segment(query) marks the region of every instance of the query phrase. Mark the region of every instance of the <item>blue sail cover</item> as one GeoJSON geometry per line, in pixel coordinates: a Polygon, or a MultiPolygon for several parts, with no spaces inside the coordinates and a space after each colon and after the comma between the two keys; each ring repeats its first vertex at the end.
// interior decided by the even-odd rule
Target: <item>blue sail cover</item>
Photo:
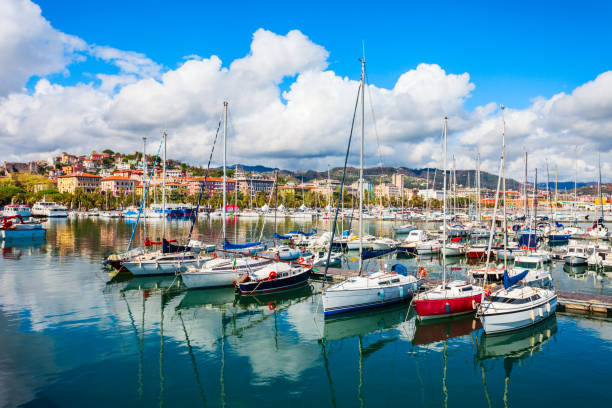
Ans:
{"type": "Polygon", "coordinates": [[[363,250],[362,253],[362,259],[365,260],[382,256],[386,254],[394,252],[397,248],[389,248],[391,249],[377,250],[363,250]]]}
{"type": "Polygon", "coordinates": [[[555,221],[555,226],[558,228],[562,228],[563,226],[563,224],[562,224],[557,221],[555,221]]]}
{"type": "Polygon", "coordinates": [[[400,264],[394,264],[391,269],[391,271],[395,272],[402,275],[407,276],[408,274],[407,269],[404,265],[400,264]]]}
{"type": "Polygon", "coordinates": [[[248,248],[256,246],[261,245],[261,242],[254,242],[243,244],[233,244],[226,240],[225,239],[224,245],[224,249],[226,250],[241,249],[248,248]]]}
{"type": "Polygon", "coordinates": [[[284,235],[280,235],[276,233],[274,233],[274,238],[277,239],[286,240],[291,239],[291,236],[284,235]]]}
{"type": "Polygon", "coordinates": [[[529,271],[527,270],[515,276],[511,277],[508,275],[507,271],[504,271],[504,288],[507,289],[520,281],[527,275],[529,271]]]}
{"type": "Polygon", "coordinates": [[[519,246],[526,246],[527,248],[534,249],[536,248],[538,240],[538,239],[536,235],[536,234],[529,233],[531,234],[524,234],[520,236],[519,241],[519,246]]]}
{"type": "Polygon", "coordinates": [[[289,232],[289,233],[294,234],[299,234],[305,236],[311,236],[317,233],[317,229],[314,229],[312,232],[308,233],[301,231],[294,230],[290,231],[289,232]]]}

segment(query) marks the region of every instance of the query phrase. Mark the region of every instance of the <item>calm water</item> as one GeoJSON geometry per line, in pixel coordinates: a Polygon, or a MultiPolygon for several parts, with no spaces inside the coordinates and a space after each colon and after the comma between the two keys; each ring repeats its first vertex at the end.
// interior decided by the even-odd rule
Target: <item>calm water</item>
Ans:
{"type": "MultiPolygon", "coordinates": [[[[317,285],[278,295],[246,299],[235,297],[231,289],[186,292],[178,288],[175,278],[110,278],[100,263],[107,251],[127,244],[132,227],[123,221],[85,220],[50,221],[47,241],[35,245],[4,248],[0,266],[0,406],[208,406],[213,407],[291,406],[468,406],[611,406],[612,398],[608,390],[612,345],[612,321],[560,315],[531,329],[500,336],[486,336],[471,318],[429,325],[418,325],[403,306],[326,321],[322,319],[317,285]]],[[[612,295],[612,280],[607,275],[581,270],[564,270],[561,264],[552,268],[559,289],[612,295]]],[[[260,235],[261,221],[230,223],[228,233],[240,242],[260,235]]],[[[438,273],[438,259],[392,259],[383,263],[404,262],[411,271],[423,263],[433,275],[438,273]]],[[[219,238],[218,222],[205,221],[197,229],[204,238],[219,238]]],[[[188,223],[175,221],[168,224],[168,236],[184,237],[188,223]]],[[[312,224],[280,224],[279,232],[298,228],[309,230],[312,224]]],[[[151,238],[161,234],[160,222],[149,224],[151,238]]],[[[453,265],[453,273],[461,277],[465,265],[453,265]]],[[[382,226],[371,222],[368,229],[375,234],[382,226]]],[[[263,236],[270,236],[274,227],[268,223],[263,236]]]]}

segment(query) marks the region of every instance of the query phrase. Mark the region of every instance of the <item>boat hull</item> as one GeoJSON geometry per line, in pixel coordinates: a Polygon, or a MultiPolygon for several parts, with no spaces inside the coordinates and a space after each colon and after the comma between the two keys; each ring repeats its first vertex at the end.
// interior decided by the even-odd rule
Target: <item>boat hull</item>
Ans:
{"type": "Polygon", "coordinates": [[[583,257],[573,256],[568,256],[564,258],[565,263],[569,265],[583,265],[587,263],[587,259],[583,257]]]}
{"type": "Polygon", "coordinates": [[[21,240],[32,239],[30,240],[43,239],[45,236],[47,230],[40,228],[36,229],[20,229],[14,230],[10,229],[6,230],[0,230],[0,238],[7,240],[21,240]]]}
{"type": "Polygon", "coordinates": [[[189,260],[179,261],[175,260],[169,261],[155,261],[133,262],[125,262],[121,265],[135,276],[147,276],[170,275],[185,271],[187,267],[199,267],[206,261],[194,259],[196,260],[189,260]]]}
{"type": "Polygon", "coordinates": [[[438,318],[443,318],[465,314],[472,313],[476,310],[482,299],[482,293],[476,295],[457,298],[428,299],[418,300],[414,302],[415,309],[420,319],[422,320],[438,318]]]}
{"type": "Polygon", "coordinates": [[[238,272],[235,270],[227,270],[225,271],[219,271],[195,272],[183,273],[181,277],[184,284],[187,288],[192,289],[223,287],[232,286],[238,278],[238,272]]]}
{"type": "Polygon", "coordinates": [[[555,314],[557,303],[557,298],[556,294],[553,298],[534,307],[513,311],[506,311],[498,313],[485,313],[480,315],[484,330],[487,334],[507,332],[534,325],[539,322],[555,314]]]}
{"type": "Polygon", "coordinates": [[[418,290],[419,282],[390,287],[380,288],[372,288],[344,291],[328,291],[323,294],[324,315],[326,316],[380,307],[396,303],[410,300],[416,291],[418,290]]]}
{"type": "Polygon", "coordinates": [[[243,295],[252,295],[266,293],[277,292],[292,289],[307,283],[310,275],[310,270],[308,269],[301,273],[285,278],[279,279],[258,281],[242,283],[238,283],[237,286],[238,291],[243,295]]]}

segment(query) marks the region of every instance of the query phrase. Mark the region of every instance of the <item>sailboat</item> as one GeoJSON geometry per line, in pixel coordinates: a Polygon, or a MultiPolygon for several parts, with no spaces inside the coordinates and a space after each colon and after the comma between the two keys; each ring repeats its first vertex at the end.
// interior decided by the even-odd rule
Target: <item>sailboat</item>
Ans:
{"type": "MultiPolygon", "coordinates": [[[[446,282],[446,259],[447,221],[445,216],[443,222],[442,257],[442,265],[443,275],[442,284],[428,291],[416,295],[413,302],[418,315],[420,319],[426,319],[446,317],[470,313],[473,313],[482,299],[484,292],[483,288],[464,281],[458,280],[446,282]]],[[[443,137],[444,184],[443,197],[444,214],[446,214],[446,204],[447,140],[447,117],[444,118],[443,137]]]]}
{"type": "MultiPolygon", "coordinates": [[[[196,265],[188,267],[182,274],[182,280],[186,287],[190,289],[196,289],[216,287],[230,286],[234,285],[242,271],[247,271],[253,268],[261,268],[274,262],[269,259],[238,257],[238,253],[229,252],[230,256],[218,257],[213,252],[213,258],[202,265],[196,265]]],[[[223,144],[223,210],[225,213],[227,194],[226,188],[227,130],[227,116],[228,102],[224,102],[224,121],[223,144]]],[[[226,232],[226,216],[222,216],[222,222],[223,228],[222,232],[225,251],[243,248],[248,248],[259,244],[259,242],[251,244],[239,245],[232,244],[227,241],[226,232]]]]}
{"type": "MultiPolygon", "coordinates": [[[[533,325],[555,313],[557,302],[557,295],[554,290],[541,288],[533,286],[522,286],[518,283],[528,276],[529,271],[525,270],[513,276],[508,275],[507,260],[505,260],[504,270],[504,289],[499,291],[483,300],[478,309],[477,316],[481,319],[485,333],[499,333],[514,330],[533,325]]],[[[502,133],[502,165],[504,170],[503,177],[503,184],[504,197],[506,192],[505,183],[505,122],[503,118],[504,105],[501,106],[504,129],[502,133]]],[[[504,203],[504,249],[507,249],[506,207],[504,203]]]]}
{"type": "MultiPolygon", "coordinates": [[[[149,246],[152,244],[161,244],[161,250],[131,256],[121,262],[121,265],[135,276],[171,275],[181,271],[190,266],[199,266],[211,259],[209,256],[205,256],[189,251],[189,248],[179,245],[174,245],[165,238],[166,226],[166,217],[164,217],[162,227],[162,241],[152,242],[147,238],[145,242],[145,246],[149,246]]],[[[162,141],[164,149],[163,160],[162,197],[162,213],[165,214],[166,206],[166,195],[165,191],[166,181],[166,147],[167,133],[163,132],[162,137],[162,141]]],[[[144,199],[143,204],[141,211],[144,209],[144,199]]]]}
{"type": "MultiPolygon", "coordinates": [[[[407,274],[388,272],[383,270],[363,275],[363,269],[364,253],[363,249],[364,243],[362,239],[363,235],[363,164],[365,127],[364,123],[365,111],[364,107],[365,81],[365,59],[362,59],[361,83],[359,89],[361,101],[361,132],[360,155],[359,200],[359,266],[358,275],[331,286],[324,290],[322,297],[323,308],[325,316],[347,312],[379,307],[407,300],[411,298],[420,285],[421,281],[413,276],[408,276],[405,269],[402,265],[396,265],[396,271],[407,274]]],[[[341,197],[346,169],[346,162],[348,158],[348,150],[345,160],[345,167],[339,196],[341,197]]],[[[330,252],[333,242],[333,231],[330,246],[330,252]]]]}

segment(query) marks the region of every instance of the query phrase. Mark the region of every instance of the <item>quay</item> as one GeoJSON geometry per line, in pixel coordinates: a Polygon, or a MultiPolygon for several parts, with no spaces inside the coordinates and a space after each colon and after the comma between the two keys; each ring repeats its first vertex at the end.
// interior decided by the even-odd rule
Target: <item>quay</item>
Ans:
{"type": "MultiPolygon", "coordinates": [[[[570,314],[581,314],[594,315],[604,317],[612,316],[612,296],[574,292],[557,291],[558,297],[558,302],[557,311],[564,312],[570,314]]],[[[327,273],[327,280],[334,282],[341,281],[358,275],[358,271],[339,268],[333,268],[329,267],[327,273]]],[[[426,290],[441,283],[440,279],[424,278],[422,288],[426,290]]],[[[324,267],[318,267],[312,269],[311,276],[315,279],[322,280],[325,269],[324,267]]]]}

